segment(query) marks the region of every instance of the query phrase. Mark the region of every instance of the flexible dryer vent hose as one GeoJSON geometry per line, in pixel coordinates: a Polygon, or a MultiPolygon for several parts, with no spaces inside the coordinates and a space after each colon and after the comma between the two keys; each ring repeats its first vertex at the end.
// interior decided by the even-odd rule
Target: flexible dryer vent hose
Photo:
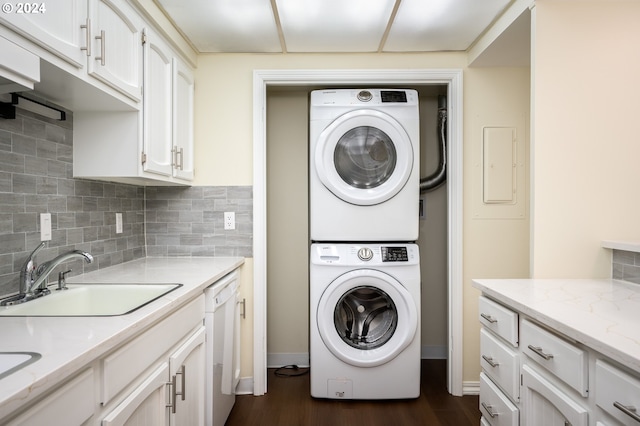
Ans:
{"type": "Polygon", "coordinates": [[[439,148],[439,163],[437,169],[427,177],[421,178],[420,183],[420,192],[427,192],[436,189],[446,181],[446,164],[447,160],[446,143],[446,131],[447,109],[447,101],[446,96],[440,95],[438,98],[438,126],[439,148]]]}

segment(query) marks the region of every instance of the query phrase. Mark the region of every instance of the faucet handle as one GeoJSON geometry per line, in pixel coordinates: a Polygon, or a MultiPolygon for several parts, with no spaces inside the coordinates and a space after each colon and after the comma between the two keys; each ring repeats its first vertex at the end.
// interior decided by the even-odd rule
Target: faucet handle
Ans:
{"type": "Polygon", "coordinates": [[[63,272],[59,272],[58,277],[58,286],[57,290],[67,290],[66,283],[66,275],[71,272],[72,272],[72,268],[68,270],[63,272]]]}

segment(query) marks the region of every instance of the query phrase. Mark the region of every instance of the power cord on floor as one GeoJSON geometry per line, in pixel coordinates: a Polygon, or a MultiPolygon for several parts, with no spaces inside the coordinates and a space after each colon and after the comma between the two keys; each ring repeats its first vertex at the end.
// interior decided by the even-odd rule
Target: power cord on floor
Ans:
{"type": "Polygon", "coordinates": [[[274,372],[275,376],[282,377],[292,377],[301,376],[309,373],[309,368],[301,368],[296,365],[287,365],[276,369],[274,372]]]}

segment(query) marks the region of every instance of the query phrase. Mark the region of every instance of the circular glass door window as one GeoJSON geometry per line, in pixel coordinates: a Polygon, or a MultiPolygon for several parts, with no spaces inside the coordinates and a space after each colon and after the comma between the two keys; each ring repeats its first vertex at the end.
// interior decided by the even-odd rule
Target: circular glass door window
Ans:
{"type": "Polygon", "coordinates": [[[360,286],[352,289],[343,295],[337,303],[334,313],[334,322],[336,330],[344,342],[356,349],[370,350],[382,346],[391,339],[396,329],[398,317],[395,305],[390,297],[382,290],[368,286],[360,286]]]}
{"type": "Polygon", "coordinates": [[[394,197],[405,185],[411,175],[414,165],[414,148],[408,134],[399,122],[384,112],[365,109],[359,109],[342,114],[322,131],[315,142],[315,148],[311,154],[317,177],[328,190],[343,201],[356,205],[368,206],[382,203],[394,197]]]}
{"type": "Polygon", "coordinates": [[[397,160],[397,154],[393,141],[385,132],[375,127],[367,126],[360,126],[349,130],[338,140],[334,152],[334,163],[337,172],[344,182],[353,187],[361,189],[368,189],[378,187],[387,181],[394,172],[397,160]]]}

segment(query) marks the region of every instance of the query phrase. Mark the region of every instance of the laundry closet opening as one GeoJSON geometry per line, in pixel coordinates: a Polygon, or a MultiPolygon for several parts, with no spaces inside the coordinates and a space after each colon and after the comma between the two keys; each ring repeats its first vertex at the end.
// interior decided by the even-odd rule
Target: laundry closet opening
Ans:
{"type": "MultiPolygon", "coordinates": [[[[267,91],[266,135],[267,273],[266,293],[267,301],[267,367],[277,367],[294,364],[302,367],[309,365],[309,214],[308,174],[309,170],[309,94],[312,90],[330,87],[324,86],[268,86],[267,91]]],[[[422,289],[421,300],[421,358],[447,358],[448,324],[448,218],[447,181],[441,186],[420,194],[421,206],[406,206],[421,210],[419,240],[422,289]]],[[[427,84],[408,87],[418,91],[420,114],[420,177],[431,175],[438,167],[439,161],[438,95],[447,95],[447,84],[427,84]]],[[[367,85],[368,88],[405,88],[401,86],[367,85]]],[[[366,87],[349,85],[349,88],[366,87]]]]}

